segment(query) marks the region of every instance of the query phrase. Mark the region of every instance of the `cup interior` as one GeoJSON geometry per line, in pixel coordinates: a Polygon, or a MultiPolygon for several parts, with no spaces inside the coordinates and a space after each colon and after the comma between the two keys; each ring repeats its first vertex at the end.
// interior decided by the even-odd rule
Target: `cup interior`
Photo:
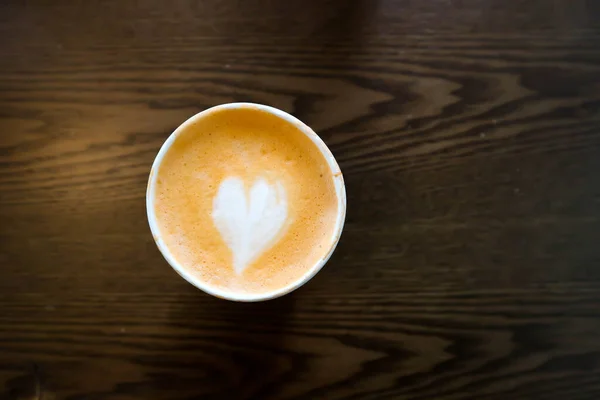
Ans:
{"type": "Polygon", "coordinates": [[[191,117],[182,124],[169,136],[160,149],[153,163],[149,178],[146,195],[146,204],[148,220],[153,237],[162,255],[174,270],[187,281],[204,292],[220,298],[234,301],[249,302],[268,300],[282,296],[300,287],[314,276],[326,263],[335,249],[341,235],[345,219],[346,209],[346,198],[345,187],[342,173],[332,153],[323,141],[312,129],[295,117],[281,110],[269,106],[252,103],[229,103],[212,107],[191,117]],[[181,134],[196,122],[213,112],[233,108],[252,108],[267,112],[287,121],[295,126],[313,142],[325,158],[330,169],[337,199],[338,211],[335,223],[334,233],[331,238],[329,250],[321,259],[305,272],[300,279],[288,285],[273,291],[257,294],[238,293],[224,290],[210,285],[189,273],[184,266],[177,262],[164,241],[158,225],[154,209],[155,189],[158,170],[165,155],[177,138],[181,134]]]}

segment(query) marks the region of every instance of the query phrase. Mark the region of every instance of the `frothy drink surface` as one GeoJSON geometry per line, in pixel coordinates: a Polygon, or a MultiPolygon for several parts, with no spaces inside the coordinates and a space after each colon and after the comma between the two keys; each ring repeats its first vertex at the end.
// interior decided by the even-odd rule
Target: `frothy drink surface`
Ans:
{"type": "Polygon", "coordinates": [[[230,292],[245,294],[259,294],[279,289],[297,281],[322,258],[328,253],[333,243],[338,203],[330,169],[324,157],[314,143],[290,122],[258,108],[241,107],[215,110],[195,122],[180,133],[165,155],[156,175],[154,208],[160,234],[172,255],[189,273],[213,287],[230,292]]]}

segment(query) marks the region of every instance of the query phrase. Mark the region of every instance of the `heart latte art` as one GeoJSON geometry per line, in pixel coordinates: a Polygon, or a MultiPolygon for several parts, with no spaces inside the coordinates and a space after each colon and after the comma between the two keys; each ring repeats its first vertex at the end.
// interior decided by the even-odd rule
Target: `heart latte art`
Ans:
{"type": "Polygon", "coordinates": [[[298,282],[328,255],[336,238],[336,222],[338,217],[339,201],[334,182],[337,176],[316,144],[295,125],[284,118],[261,109],[240,107],[212,111],[178,129],[159,166],[153,173],[149,189],[154,197],[153,206],[158,233],[171,258],[190,276],[221,293],[231,293],[252,296],[273,292],[298,282]]]}
{"type": "Polygon", "coordinates": [[[281,235],[287,218],[287,199],[284,187],[279,183],[272,185],[263,179],[257,180],[247,194],[242,180],[238,178],[228,178],[222,182],[214,201],[212,216],[216,227],[232,252],[234,269],[239,274],[266,249],[270,248],[281,235]]]}

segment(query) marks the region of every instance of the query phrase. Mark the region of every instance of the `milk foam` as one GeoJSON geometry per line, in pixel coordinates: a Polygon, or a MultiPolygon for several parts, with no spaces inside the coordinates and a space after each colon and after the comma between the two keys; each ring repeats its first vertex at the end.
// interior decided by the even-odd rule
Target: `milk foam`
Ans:
{"type": "MultiPolygon", "coordinates": [[[[156,221],[155,234],[180,273],[201,284],[203,289],[214,290],[224,297],[256,297],[279,290],[299,282],[327,257],[337,238],[336,224],[342,204],[336,190],[336,181],[341,181],[338,170],[332,168],[313,140],[295,125],[275,114],[251,107],[237,107],[213,111],[184,126],[177,133],[151,176],[148,193],[154,198],[152,206],[156,221]],[[250,213],[251,193],[254,185],[257,192],[263,192],[263,204],[271,198],[266,219],[284,220],[283,226],[270,238],[255,229],[239,228],[253,223],[245,220],[250,213]],[[220,213],[231,212],[224,204],[234,203],[239,215],[227,216],[220,213]],[[243,224],[228,222],[243,217],[243,224]],[[249,253],[259,248],[257,256],[249,253]],[[254,233],[243,233],[245,229],[254,233]]],[[[257,215],[257,208],[254,204],[252,213],[257,215]]]]}
{"type": "Polygon", "coordinates": [[[239,274],[243,273],[245,269],[265,251],[272,247],[282,236],[288,215],[288,205],[286,192],[282,184],[278,182],[271,184],[262,178],[257,179],[248,192],[245,188],[244,183],[240,178],[230,177],[223,180],[213,201],[213,207],[212,218],[217,229],[232,253],[234,270],[239,274]]]}

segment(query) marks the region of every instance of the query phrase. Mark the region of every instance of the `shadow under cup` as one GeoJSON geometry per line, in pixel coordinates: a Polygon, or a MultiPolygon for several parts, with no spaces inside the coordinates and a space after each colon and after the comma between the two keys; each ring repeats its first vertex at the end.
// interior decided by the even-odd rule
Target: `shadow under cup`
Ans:
{"type": "Polygon", "coordinates": [[[342,232],[346,213],[346,196],[343,175],[334,157],[329,149],[317,134],[308,126],[293,116],[281,110],[269,106],[251,103],[229,103],[210,108],[191,117],[176,129],[167,139],[159,151],[153,163],[148,182],[146,197],[146,204],[148,220],[153,237],[161,253],[174,270],[187,281],[203,291],[216,297],[234,301],[252,302],[273,299],[284,295],[300,287],[312,278],[324,265],[328,260],[336,247],[342,232]],[[155,197],[157,181],[157,172],[166,154],[178,137],[195,123],[214,112],[238,108],[243,108],[263,111],[275,116],[291,124],[306,136],[319,150],[327,163],[335,191],[337,202],[337,213],[333,233],[330,240],[328,251],[298,279],[280,288],[264,293],[249,293],[229,291],[214,286],[193,275],[177,261],[169,249],[160,231],[155,212],[155,197]]]}

